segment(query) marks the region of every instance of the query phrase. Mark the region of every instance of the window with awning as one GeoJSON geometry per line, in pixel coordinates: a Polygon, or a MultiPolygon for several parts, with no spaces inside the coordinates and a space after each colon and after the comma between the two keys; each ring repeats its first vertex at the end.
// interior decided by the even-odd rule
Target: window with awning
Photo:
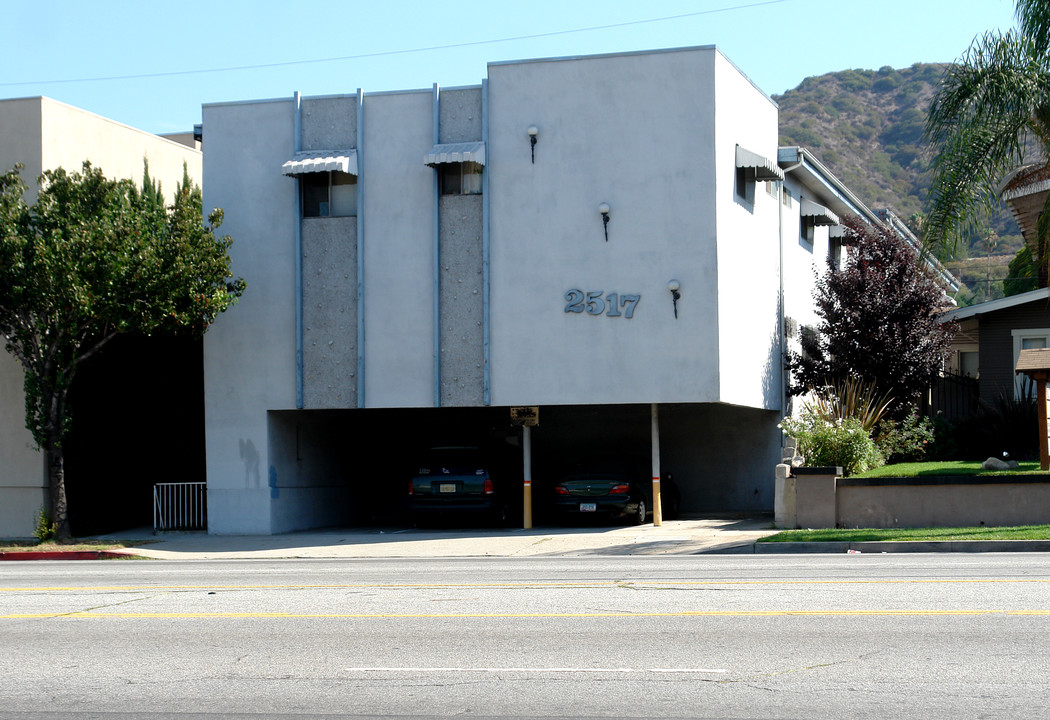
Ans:
{"type": "Polygon", "coordinates": [[[282,165],[282,174],[300,179],[301,209],[303,217],[346,217],[357,215],[357,179],[358,167],[356,150],[338,150],[306,151],[296,153],[293,158],[282,165]]]}

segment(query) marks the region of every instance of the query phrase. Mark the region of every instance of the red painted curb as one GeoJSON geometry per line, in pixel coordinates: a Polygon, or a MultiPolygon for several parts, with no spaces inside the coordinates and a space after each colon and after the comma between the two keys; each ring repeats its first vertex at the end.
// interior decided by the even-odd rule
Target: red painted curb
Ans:
{"type": "Polygon", "coordinates": [[[10,551],[8,552],[0,552],[0,561],[8,560],[17,561],[42,560],[84,560],[115,559],[127,557],[125,553],[106,551],[10,551]]]}

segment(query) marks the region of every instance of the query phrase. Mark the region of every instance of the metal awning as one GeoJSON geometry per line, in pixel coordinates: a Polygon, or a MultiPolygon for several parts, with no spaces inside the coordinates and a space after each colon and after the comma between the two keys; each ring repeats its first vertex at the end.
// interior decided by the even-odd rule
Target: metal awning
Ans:
{"type": "Polygon", "coordinates": [[[784,181],[784,173],[775,161],[771,160],[737,145],[736,150],[736,167],[755,170],[755,180],[761,181],[772,180],[784,181]]]}
{"type": "Polygon", "coordinates": [[[813,225],[822,226],[832,226],[839,225],[840,221],[837,215],[827,208],[812,201],[806,199],[802,199],[801,204],[801,216],[810,221],[813,225]]]}
{"type": "Polygon", "coordinates": [[[434,146],[429,152],[424,155],[424,164],[431,166],[447,163],[455,163],[472,162],[481,165],[485,165],[485,142],[469,142],[465,143],[439,144],[434,146]]]}
{"type": "Polygon", "coordinates": [[[358,172],[357,153],[356,149],[341,150],[305,151],[296,153],[292,160],[285,162],[282,166],[282,174],[289,175],[298,175],[322,172],[337,171],[356,176],[358,172]]]}

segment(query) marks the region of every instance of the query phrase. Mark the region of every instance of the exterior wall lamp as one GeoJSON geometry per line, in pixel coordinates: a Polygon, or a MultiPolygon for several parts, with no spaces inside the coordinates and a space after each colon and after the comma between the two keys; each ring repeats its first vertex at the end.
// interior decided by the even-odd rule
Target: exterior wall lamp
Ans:
{"type": "Polygon", "coordinates": [[[667,286],[671,293],[672,297],[674,312],[674,316],[677,320],[678,315],[677,310],[677,305],[678,301],[681,297],[680,290],[680,285],[679,280],[673,279],[669,281],[667,286]]]}
{"type": "Polygon", "coordinates": [[[535,161],[535,147],[537,143],[537,139],[539,130],[537,126],[533,125],[530,125],[527,130],[530,139],[532,162],[534,165],[535,161]]]}
{"type": "Polygon", "coordinates": [[[605,202],[601,202],[598,207],[599,212],[602,218],[605,237],[605,241],[608,242],[608,224],[610,219],[609,214],[611,209],[609,204],[605,202]]]}

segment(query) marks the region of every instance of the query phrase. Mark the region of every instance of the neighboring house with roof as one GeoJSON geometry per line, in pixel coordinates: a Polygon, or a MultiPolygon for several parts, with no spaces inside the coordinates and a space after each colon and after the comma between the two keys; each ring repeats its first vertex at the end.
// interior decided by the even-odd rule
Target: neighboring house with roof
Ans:
{"type": "MultiPolygon", "coordinates": [[[[62,167],[69,171],[80,171],[86,159],[110,177],[122,177],[142,181],[144,160],[148,160],[150,173],[170,199],[185,170],[193,182],[200,183],[202,172],[202,155],[192,136],[178,136],[176,140],[157,136],[45,97],[0,100],[0,172],[8,172],[17,162],[25,166],[21,174],[27,186],[27,202],[36,198],[36,180],[44,170],[62,167]]],[[[37,450],[26,427],[22,366],[5,351],[0,350],[0,537],[32,536],[37,511],[46,504],[46,480],[43,455],[37,450]]],[[[84,431],[95,430],[109,455],[107,473],[98,476],[112,478],[123,461],[137,452],[127,436],[121,438],[116,428],[93,427],[88,414],[82,414],[79,425],[84,431]]],[[[98,394],[103,405],[120,393],[114,388],[99,387],[98,394]]],[[[154,471],[151,464],[137,469],[146,481],[154,471]]],[[[139,426],[153,422],[149,414],[133,419],[139,426]]],[[[163,374],[163,360],[153,369],[163,374]]],[[[142,395],[144,388],[136,387],[133,391],[142,395]]],[[[119,376],[108,379],[120,383],[119,376]]]]}
{"type": "MultiPolygon", "coordinates": [[[[946,370],[953,374],[978,380],[978,397],[985,404],[994,404],[1002,395],[1020,397],[1025,379],[1014,373],[1020,352],[1027,349],[1050,348],[1050,298],[1047,287],[1031,291],[952,310],[944,314],[944,320],[958,322],[960,330],[956,335],[946,370]]],[[[1050,192],[1050,166],[1038,163],[1020,166],[1008,175],[999,186],[1000,197],[1007,205],[1029,247],[1036,247],[1039,219],[1050,192]]]]}
{"type": "Polygon", "coordinates": [[[976,378],[978,382],[979,398],[984,403],[993,404],[1003,395],[1021,396],[1023,379],[1014,373],[1021,350],[1050,348],[1050,290],[1043,288],[1028,292],[952,310],[944,314],[944,320],[958,322],[960,329],[955,338],[947,369],[955,374],[976,378]]]}

